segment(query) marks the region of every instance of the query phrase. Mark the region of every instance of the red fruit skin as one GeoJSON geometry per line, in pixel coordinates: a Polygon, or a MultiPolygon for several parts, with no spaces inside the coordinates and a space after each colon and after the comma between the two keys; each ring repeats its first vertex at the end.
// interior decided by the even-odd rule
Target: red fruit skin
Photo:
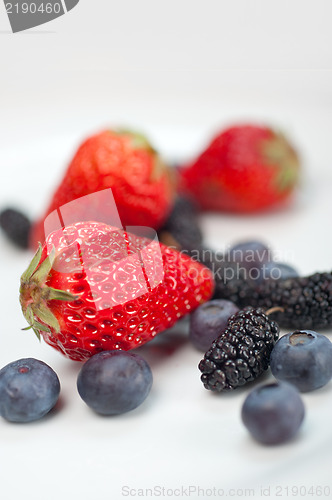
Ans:
{"type": "Polygon", "coordinates": [[[190,165],[182,170],[181,179],[181,189],[193,196],[203,210],[225,211],[247,213],[261,211],[278,205],[288,200],[298,182],[299,174],[299,161],[295,151],[285,138],[267,127],[252,125],[239,125],[230,128],[217,135],[205,151],[190,165]]]}
{"type": "MultiPolygon", "coordinates": [[[[118,133],[108,129],[90,137],[81,144],[68,167],[60,184],[56,190],[46,211],[42,218],[34,224],[30,237],[30,247],[34,249],[45,240],[44,227],[44,220],[52,212],[58,208],[78,198],[106,189],[111,188],[119,215],[123,226],[137,226],[141,225],[158,229],[165,220],[171,208],[174,196],[174,179],[169,168],[163,164],[157,154],[143,137],[128,132],[118,133]]],[[[78,215],[77,221],[82,220],[78,215]]],[[[100,207],[101,216],[103,209],[100,207]]]]}
{"type": "MultiPolygon", "coordinates": [[[[56,258],[45,283],[46,286],[69,292],[76,296],[76,301],[49,300],[47,306],[59,322],[60,329],[58,333],[51,326],[49,332],[40,330],[40,334],[47,343],[72,360],[83,361],[100,351],[117,349],[126,350],[135,348],[151,340],[160,332],[172,326],[179,318],[188,313],[211,297],[214,287],[214,281],[210,271],[190,258],[158,242],[153,243],[149,240],[100,223],[77,223],[49,235],[43,247],[40,264],[44,261],[53,246],[56,250],[56,258]]],[[[28,286],[21,290],[21,301],[23,312],[31,300],[28,286]]],[[[38,317],[34,317],[39,323],[46,324],[38,317]]]]}

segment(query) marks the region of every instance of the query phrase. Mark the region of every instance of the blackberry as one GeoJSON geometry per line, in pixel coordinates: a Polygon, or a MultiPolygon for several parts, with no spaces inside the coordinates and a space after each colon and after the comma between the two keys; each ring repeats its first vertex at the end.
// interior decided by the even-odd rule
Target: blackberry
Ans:
{"type": "Polygon", "coordinates": [[[0,212],[0,226],[9,239],[17,246],[24,249],[28,248],[28,244],[29,234],[31,226],[31,222],[24,214],[17,210],[12,208],[8,208],[0,212]]]}
{"type": "Polygon", "coordinates": [[[199,364],[199,369],[202,373],[201,378],[205,388],[213,391],[220,392],[234,389],[256,379],[260,375],[268,368],[270,355],[273,348],[279,336],[279,326],[267,316],[261,308],[247,307],[230,317],[225,332],[214,341],[199,364]]]}
{"type": "Polygon", "coordinates": [[[281,327],[297,329],[312,329],[327,328],[332,326],[332,272],[316,273],[306,277],[293,276],[286,278],[275,279],[273,275],[261,282],[248,278],[245,271],[239,264],[226,259],[222,254],[210,253],[210,260],[204,259],[207,250],[202,250],[198,259],[212,270],[216,283],[213,299],[223,299],[233,301],[240,309],[247,306],[267,308],[279,307],[278,311],[271,313],[271,318],[278,322],[281,327]]]}
{"type": "Polygon", "coordinates": [[[179,249],[188,251],[189,253],[193,250],[201,246],[203,239],[202,233],[198,221],[198,212],[195,204],[190,199],[183,197],[178,197],[175,201],[173,208],[169,216],[164,225],[159,232],[159,238],[161,242],[166,244],[169,246],[175,246],[179,249]]]}
{"type": "Polygon", "coordinates": [[[235,303],[239,307],[250,305],[247,301],[248,297],[257,284],[255,281],[249,278],[246,271],[238,262],[234,262],[228,259],[221,253],[210,251],[208,253],[207,249],[202,249],[199,256],[198,260],[209,268],[213,273],[215,281],[215,289],[213,299],[221,299],[228,300],[235,303]]]}
{"type": "Polygon", "coordinates": [[[240,307],[248,305],[248,297],[253,289],[257,286],[258,281],[250,278],[246,268],[239,262],[231,260],[230,256],[221,252],[213,250],[200,244],[192,253],[193,258],[206,266],[212,271],[215,281],[215,287],[213,299],[222,299],[231,301],[240,307]]]}
{"type": "Polygon", "coordinates": [[[323,273],[316,273],[307,277],[297,277],[280,280],[269,279],[256,287],[246,283],[242,290],[238,290],[238,297],[235,301],[239,306],[250,305],[254,307],[262,307],[267,309],[276,306],[282,308],[282,311],[275,312],[271,317],[277,321],[281,327],[299,329],[314,329],[327,328],[332,326],[332,272],[325,272],[323,273]]]}

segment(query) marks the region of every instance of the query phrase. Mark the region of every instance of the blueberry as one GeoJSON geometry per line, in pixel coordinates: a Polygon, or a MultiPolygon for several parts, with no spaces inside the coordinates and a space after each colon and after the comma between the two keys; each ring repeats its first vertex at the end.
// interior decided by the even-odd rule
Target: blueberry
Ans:
{"type": "Polygon", "coordinates": [[[296,277],[300,276],[296,269],[288,264],[281,262],[270,261],[264,264],[263,268],[262,279],[287,279],[296,277]]]}
{"type": "Polygon", "coordinates": [[[190,254],[197,248],[200,248],[203,240],[203,236],[198,221],[198,212],[197,207],[192,200],[179,195],[175,201],[172,210],[167,219],[163,227],[160,229],[159,234],[160,240],[167,245],[172,246],[174,245],[180,249],[185,250],[190,254]]]}
{"type": "Polygon", "coordinates": [[[93,356],[83,365],[79,373],[77,381],[77,388],[80,395],[84,402],[91,408],[98,413],[105,415],[114,415],[124,413],[134,409],[140,405],[145,400],[149,393],[152,385],[152,375],[150,367],[142,357],[136,354],[123,351],[115,351],[104,351],[93,356]]]}
{"type": "Polygon", "coordinates": [[[304,417],[305,411],[303,403],[299,393],[295,387],[285,382],[276,382],[257,387],[251,391],[244,401],[241,414],[243,423],[255,439],[264,444],[281,444],[291,439],[297,432],[300,427],[304,417]]]}
{"type": "Polygon", "coordinates": [[[256,280],[261,278],[262,268],[265,264],[271,260],[271,251],[265,244],[259,241],[251,240],[253,241],[247,241],[241,242],[231,247],[229,252],[230,260],[238,264],[246,271],[246,278],[249,279],[256,280]]]}
{"type": "Polygon", "coordinates": [[[28,248],[29,232],[30,234],[31,223],[27,216],[21,212],[15,209],[11,208],[7,208],[0,212],[0,226],[9,239],[17,246],[24,249],[28,248]]]}
{"type": "Polygon", "coordinates": [[[41,418],[51,410],[57,402],[60,391],[60,385],[58,377],[51,367],[43,362],[33,358],[27,358],[18,360],[8,364],[0,370],[0,415],[8,421],[24,423],[36,420],[41,418]]]}
{"type": "Polygon", "coordinates": [[[270,360],[271,370],[274,376],[279,380],[283,380],[293,384],[302,392],[308,392],[324,386],[332,377],[332,344],[328,338],[313,331],[307,330],[299,330],[281,337],[274,347],[272,351],[270,360]]]}
{"type": "Polygon", "coordinates": [[[231,301],[221,299],[219,300],[215,299],[207,302],[197,308],[190,316],[190,323],[189,338],[193,345],[198,349],[205,352],[210,348],[213,341],[225,331],[229,317],[239,311],[239,308],[231,301]]]}

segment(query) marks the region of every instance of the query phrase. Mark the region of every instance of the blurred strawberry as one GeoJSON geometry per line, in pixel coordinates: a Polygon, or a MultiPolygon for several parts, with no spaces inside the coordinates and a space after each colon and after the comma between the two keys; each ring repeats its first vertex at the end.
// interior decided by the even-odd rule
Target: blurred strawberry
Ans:
{"type": "MultiPolygon", "coordinates": [[[[30,246],[34,248],[45,239],[44,230],[44,221],[47,216],[58,208],[76,199],[108,188],[112,189],[115,203],[123,226],[147,226],[156,229],[160,227],[165,220],[171,208],[173,199],[174,184],[170,170],[161,160],[159,156],[143,135],[129,131],[117,131],[106,130],[88,138],[79,148],[68,167],[60,184],[56,190],[44,215],[33,227],[30,237],[30,246]]],[[[103,214],[103,206],[98,208],[101,221],[103,214]]]]}
{"type": "Polygon", "coordinates": [[[297,154],[286,138],[281,134],[265,126],[247,125],[238,125],[230,128],[217,135],[205,151],[190,165],[182,171],[181,182],[183,190],[190,193],[196,200],[202,209],[210,210],[240,212],[244,213],[264,210],[274,206],[288,199],[298,182],[300,166],[297,154]]]}

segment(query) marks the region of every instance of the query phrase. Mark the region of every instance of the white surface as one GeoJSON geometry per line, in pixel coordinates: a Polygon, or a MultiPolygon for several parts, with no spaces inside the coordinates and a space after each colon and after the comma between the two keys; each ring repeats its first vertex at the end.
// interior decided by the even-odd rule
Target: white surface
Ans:
{"type": "Polygon", "coordinates": [[[10,37],[6,36],[10,27],[4,8],[0,9],[0,27],[6,38],[6,49],[2,55],[2,61],[13,69],[43,70],[47,69],[84,70],[88,71],[129,70],[197,70],[202,71],[220,69],[269,69],[286,70],[313,69],[318,70],[331,68],[330,22],[332,11],[332,6],[329,0],[241,0],[179,0],[169,0],[165,2],[150,0],[133,1],[99,0],[93,4],[86,0],[80,0],[79,4],[68,14],[33,30],[18,33],[10,37]]]}
{"type": "MultiPolygon", "coordinates": [[[[145,130],[166,158],[182,161],[195,155],[218,128],[240,120],[266,121],[285,130],[296,144],[303,157],[303,182],[291,210],[258,216],[204,215],[201,220],[207,243],[219,248],[250,235],[263,239],[303,273],[331,269],[332,157],[332,45],[330,24],[332,9],[331,1],[267,1],[151,2],[96,2],[102,15],[91,9],[91,3],[82,1],[71,13],[41,28],[17,35],[10,34],[8,20],[0,9],[1,78],[0,83],[0,208],[9,203],[26,209],[33,217],[40,214],[78,143],[87,135],[106,126],[125,125],[145,130]]],[[[76,378],[80,365],[65,359],[21,327],[26,326],[18,304],[19,278],[31,256],[12,248],[0,232],[0,366],[20,357],[34,356],[50,364],[59,375],[62,387],[61,404],[57,411],[43,420],[29,425],[15,425],[0,421],[0,444],[1,495],[5,498],[33,500],[67,498],[121,500],[124,485],[135,489],[128,498],[138,497],[140,488],[165,487],[164,497],[175,497],[179,486],[224,489],[224,497],[263,498],[262,486],[268,498],[281,498],[292,497],[311,498],[309,486],[331,486],[332,408],[332,383],[312,394],[303,395],[308,414],[297,440],[284,446],[267,448],[252,441],[240,421],[240,408],[247,391],[243,389],[228,395],[215,396],[202,388],[197,365],[202,356],[186,342],[185,323],[140,349],[153,369],[154,385],[148,400],[134,412],[111,419],[98,417],[85,406],[76,392],[76,378]],[[290,487],[303,485],[308,489],[293,495],[290,487]]],[[[208,498],[209,491],[191,492],[189,498],[208,498]]]]}

